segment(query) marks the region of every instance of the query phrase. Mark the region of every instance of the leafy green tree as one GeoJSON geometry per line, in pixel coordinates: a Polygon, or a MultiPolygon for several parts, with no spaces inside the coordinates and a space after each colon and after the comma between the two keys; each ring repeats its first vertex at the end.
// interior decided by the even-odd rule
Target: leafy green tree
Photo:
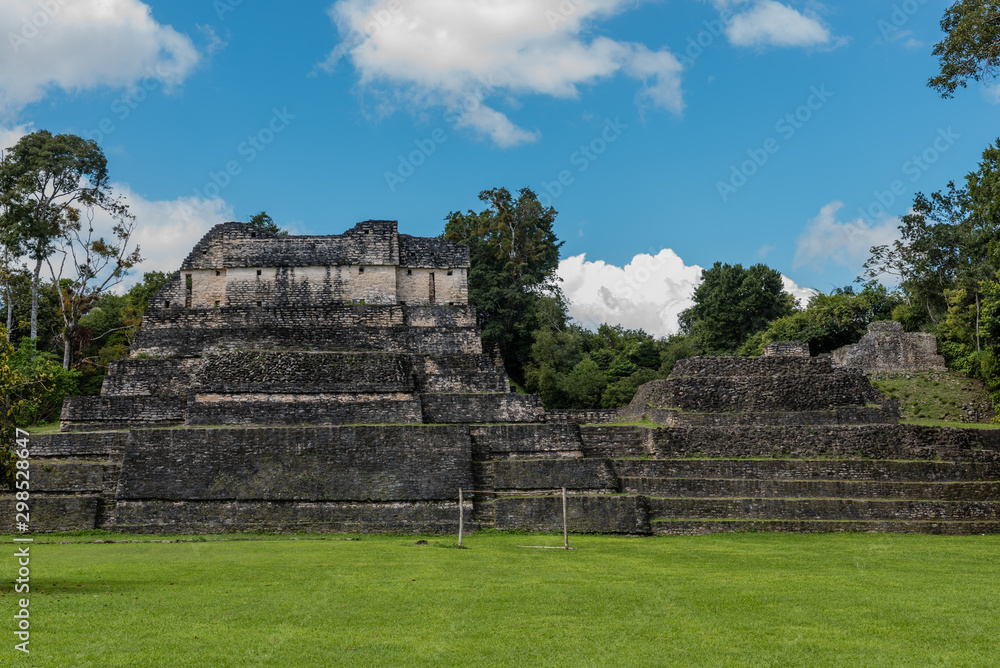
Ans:
{"type": "Polygon", "coordinates": [[[51,354],[35,352],[30,338],[23,339],[20,348],[15,348],[10,342],[5,328],[0,327],[0,473],[9,487],[13,487],[15,458],[12,450],[17,427],[26,428],[38,423],[58,418],[63,398],[76,392],[77,372],[62,369],[51,354]]]}
{"type": "Polygon", "coordinates": [[[573,407],[585,409],[599,407],[601,398],[607,383],[607,377],[601,370],[596,362],[586,355],[572,370],[565,379],[565,392],[573,407]]]}
{"type": "Polygon", "coordinates": [[[80,209],[102,209],[118,221],[128,214],[127,206],[113,194],[108,174],[106,158],[97,143],[71,134],[53,135],[44,129],[22,137],[4,156],[0,164],[0,184],[4,189],[0,195],[6,211],[5,234],[15,236],[24,247],[29,258],[34,261],[31,306],[30,339],[38,336],[38,294],[42,264],[51,256],[67,227],[79,221],[80,209]]]}
{"type": "Polygon", "coordinates": [[[900,295],[877,283],[869,283],[859,294],[850,286],[836,289],[830,294],[819,294],[813,297],[805,307],[798,309],[793,313],[774,320],[765,329],[749,338],[740,352],[747,355],[761,355],[768,343],[779,341],[803,341],[809,343],[811,354],[829,353],[842,346],[856,343],[867,331],[867,326],[872,322],[892,319],[902,300],[900,295]]]}
{"type": "Polygon", "coordinates": [[[681,313],[679,320],[683,333],[695,336],[708,354],[730,354],[736,351],[747,338],[766,327],[771,320],[790,314],[794,308],[794,300],[784,292],[780,273],[762,264],[756,264],[745,270],[741,264],[732,265],[716,262],[713,267],[702,271],[702,282],[694,292],[694,305],[681,313]]]}
{"type": "Polygon", "coordinates": [[[941,28],[946,34],[945,38],[935,46],[932,53],[939,58],[940,72],[937,76],[930,78],[927,85],[938,92],[944,98],[951,98],[958,87],[965,88],[969,80],[978,82],[990,80],[995,76],[1000,62],[1000,4],[994,0],[959,0],[946,9],[940,24],[941,28]]]}
{"type": "Polygon", "coordinates": [[[134,285],[123,295],[106,293],[100,297],[95,306],[80,322],[79,359],[78,367],[82,374],[80,385],[81,394],[99,394],[104,374],[109,363],[127,357],[140,328],[143,315],[148,306],[149,301],[170,278],[169,274],[154,271],[145,273],[142,281],[134,285]]]}
{"type": "Polygon", "coordinates": [[[468,281],[469,303],[475,307],[484,342],[498,347],[510,376],[520,383],[524,380],[524,366],[530,357],[534,332],[545,318],[566,321],[556,275],[561,244],[551,229],[556,213],[552,207],[544,208],[530,189],[522,188],[516,201],[504,187],[480,192],[479,197],[488,206],[482,212],[453,213],[448,214],[444,237],[449,240],[470,245],[471,262],[468,281]]]}
{"type": "Polygon", "coordinates": [[[271,232],[279,236],[288,236],[288,231],[282,230],[280,227],[267,212],[263,210],[251,217],[248,223],[266,231],[271,232]]]}

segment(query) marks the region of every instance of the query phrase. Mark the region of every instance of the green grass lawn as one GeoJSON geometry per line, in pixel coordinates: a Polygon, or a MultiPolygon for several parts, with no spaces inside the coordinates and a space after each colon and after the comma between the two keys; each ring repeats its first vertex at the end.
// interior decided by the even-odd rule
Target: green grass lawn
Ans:
{"type": "Polygon", "coordinates": [[[877,373],[868,375],[873,385],[888,398],[900,400],[904,420],[929,420],[959,423],[965,420],[987,424],[995,417],[987,389],[981,382],[970,378],[957,371],[916,371],[903,373],[877,373]],[[973,415],[969,414],[966,410],[974,410],[973,415]]]}
{"type": "MultiPolygon", "coordinates": [[[[631,666],[1000,666],[1000,536],[957,537],[880,534],[733,534],[691,537],[640,538],[571,536],[572,551],[524,549],[517,545],[561,545],[561,536],[478,533],[467,537],[468,550],[454,549],[455,538],[429,537],[429,546],[415,546],[416,537],[276,537],[172,543],[38,544],[32,545],[31,656],[15,656],[12,630],[16,596],[11,590],[16,564],[9,536],[0,561],[5,632],[0,665],[65,666],[631,666]]],[[[92,540],[103,537],[41,537],[37,540],[92,540]]]]}

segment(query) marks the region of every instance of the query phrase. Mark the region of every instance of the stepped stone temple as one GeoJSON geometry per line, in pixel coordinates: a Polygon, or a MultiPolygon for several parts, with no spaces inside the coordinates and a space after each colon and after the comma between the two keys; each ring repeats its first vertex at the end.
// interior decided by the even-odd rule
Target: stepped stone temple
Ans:
{"type": "MultiPolygon", "coordinates": [[[[280,237],[239,222],[217,225],[202,239],[149,306],[130,358],[111,364],[99,397],[76,397],[65,400],[60,432],[30,436],[33,530],[44,531],[103,528],[124,532],[168,533],[246,531],[456,532],[462,488],[467,528],[560,529],[561,500],[528,493],[567,488],[570,531],[636,534],[696,533],[727,530],[1000,532],[1000,431],[898,425],[898,406],[879,395],[860,370],[836,364],[831,357],[810,358],[804,344],[776,344],[761,358],[695,358],[678,362],[670,378],[642,386],[630,406],[618,411],[544,411],[538,396],[513,394],[502,365],[482,348],[475,315],[467,300],[468,247],[441,240],[399,234],[395,221],[365,221],[341,235],[280,237]]],[[[0,500],[12,521],[14,498],[8,492],[0,500]]]]}

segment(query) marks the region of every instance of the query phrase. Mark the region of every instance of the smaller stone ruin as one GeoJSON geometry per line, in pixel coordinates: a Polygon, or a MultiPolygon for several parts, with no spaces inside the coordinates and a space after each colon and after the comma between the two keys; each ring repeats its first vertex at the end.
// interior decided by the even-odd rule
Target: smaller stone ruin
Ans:
{"type": "Polygon", "coordinates": [[[809,357],[801,354],[803,342],[791,342],[788,354],[752,358],[730,357],[696,357],[678,361],[669,378],[650,382],[640,387],[630,405],[622,410],[621,416],[627,420],[647,420],[656,424],[678,427],[729,427],[775,425],[840,425],[895,424],[899,418],[898,402],[887,400],[874,388],[861,370],[839,366],[829,356],[809,357]]]}
{"type": "Polygon", "coordinates": [[[841,347],[833,352],[834,361],[841,366],[860,368],[867,372],[898,372],[932,370],[946,371],[945,359],[937,353],[937,343],[935,335],[923,333],[905,333],[900,322],[890,321],[872,323],[868,325],[868,333],[856,344],[841,347]]]}

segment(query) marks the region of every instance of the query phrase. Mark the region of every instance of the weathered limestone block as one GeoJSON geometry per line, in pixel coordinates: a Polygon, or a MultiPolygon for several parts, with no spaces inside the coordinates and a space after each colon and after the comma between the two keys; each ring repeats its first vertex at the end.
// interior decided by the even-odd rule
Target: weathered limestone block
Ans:
{"type": "Polygon", "coordinates": [[[856,344],[845,346],[834,351],[833,357],[837,364],[860,368],[867,372],[872,371],[901,371],[946,370],[945,359],[937,353],[937,338],[930,334],[904,332],[901,323],[891,321],[870,323],[868,327],[868,333],[856,344]]]}

